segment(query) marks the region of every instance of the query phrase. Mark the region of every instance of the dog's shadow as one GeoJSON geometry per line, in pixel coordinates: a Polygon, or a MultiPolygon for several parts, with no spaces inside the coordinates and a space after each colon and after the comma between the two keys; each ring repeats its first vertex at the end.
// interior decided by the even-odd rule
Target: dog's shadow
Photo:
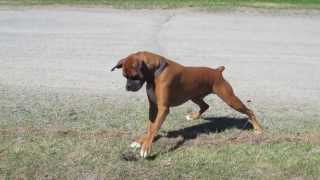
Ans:
{"type": "MultiPolygon", "coordinates": [[[[159,135],[155,138],[155,142],[156,141],[162,138],[181,138],[174,146],[170,148],[167,152],[170,152],[175,150],[182,146],[185,142],[194,139],[196,139],[200,134],[219,133],[225,131],[225,130],[234,128],[244,130],[248,130],[253,129],[252,125],[248,122],[248,118],[242,118],[220,117],[204,117],[206,118],[202,118],[207,121],[206,122],[188,127],[177,130],[170,131],[166,132],[163,136],[159,135]]],[[[160,153],[158,153],[148,158],[152,160],[156,158],[160,153]]],[[[163,153],[162,151],[161,154],[163,153]]]]}

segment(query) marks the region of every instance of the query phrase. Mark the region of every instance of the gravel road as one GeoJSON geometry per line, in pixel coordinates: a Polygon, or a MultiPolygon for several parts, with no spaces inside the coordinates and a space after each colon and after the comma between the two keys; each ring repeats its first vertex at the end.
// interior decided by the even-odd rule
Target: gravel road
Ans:
{"type": "Polygon", "coordinates": [[[307,14],[301,13],[276,13],[241,12],[201,12],[193,10],[119,10],[104,8],[40,7],[34,8],[0,8],[0,85],[17,88],[42,89],[50,88],[60,90],[85,91],[94,93],[129,94],[124,89],[125,80],[121,76],[120,71],[111,73],[110,69],[117,61],[130,53],[142,50],[146,50],[159,53],[182,64],[216,67],[223,64],[226,68],[224,74],[234,87],[238,95],[248,99],[252,98],[258,101],[272,101],[293,102],[292,100],[303,103],[319,102],[320,98],[320,13],[307,14]]]}

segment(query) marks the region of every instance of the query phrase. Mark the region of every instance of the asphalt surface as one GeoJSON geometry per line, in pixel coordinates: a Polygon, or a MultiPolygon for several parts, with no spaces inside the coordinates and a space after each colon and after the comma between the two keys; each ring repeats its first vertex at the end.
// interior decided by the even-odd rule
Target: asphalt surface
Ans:
{"type": "Polygon", "coordinates": [[[95,93],[106,93],[110,95],[124,95],[129,93],[124,90],[125,79],[121,77],[120,71],[111,73],[110,68],[120,59],[134,52],[144,50],[156,52],[185,65],[191,65],[217,67],[223,64],[226,68],[224,74],[234,87],[238,95],[247,99],[254,99],[258,101],[309,102],[320,102],[320,13],[308,14],[286,13],[282,14],[250,12],[202,12],[191,10],[117,10],[105,8],[79,8],[61,7],[55,8],[43,7],[41,8],[1,8],[0,13],[0,85],[18,88],[41,89],[51,88],[59,90],[84,91],[95,93]]]}

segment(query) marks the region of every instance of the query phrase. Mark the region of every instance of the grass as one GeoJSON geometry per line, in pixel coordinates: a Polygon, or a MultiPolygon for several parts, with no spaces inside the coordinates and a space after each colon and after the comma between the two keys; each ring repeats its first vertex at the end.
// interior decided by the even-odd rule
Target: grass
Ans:
{"type": "Polygon", "coordinates": [[[147,106],[145,98],[132,97],[127,101],[104,94],[81,94],[74,92],[60,92],[52,90],[31,90],[11,88],[0,86],[0,179],[129,179],[184,179],[316,179],[320,177],[320,137],[317,111],[303,104],[304,113],[296,111],[301,106],[291,106],[291,111],[285,110],[286,106],[276,110],[264,105],[252,105],[260,118],[267,131],[262,135],[256,135],[251,131],[241,129],[245,123],[245,117],[231,110],[216,99],[206,99],[215,106],[208,111],[205,119],[197,121],[185,121],[184,116],[193,106],[189,104],[173,109],[167,120],[159,132],[160,138],[154,144],[151,156],[149,160],[125,161],[121,155],[131,151],[128,147],[132,140],[144,131],[146,125],[147,111],[147,106]]]}
{"type": "Polygon", "coordinates": [[[95,5],[111,6],[117,8],[134,8],[138,9],[143,8],[159,8],[163,9],[182,8],[197,8],[206,9],[225,8],[244,7],[267,8],[313,8],[318,9],[320,6],[320,0],[0,0],[0,5],[64,5],[95,5]]]}

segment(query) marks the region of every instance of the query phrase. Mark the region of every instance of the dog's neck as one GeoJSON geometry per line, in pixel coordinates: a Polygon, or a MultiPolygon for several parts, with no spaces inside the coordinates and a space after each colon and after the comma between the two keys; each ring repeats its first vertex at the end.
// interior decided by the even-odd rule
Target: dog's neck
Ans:
{"type": "MultiPolygon", "coordinates": [[[[156,68],[154,72],[154,77],[158,77],[156,76],[160,75],[160,73],[164,70],[167,65],[167,63],[163,62],[161,62],[159,66],[159,67],[156,68]]],[[[164,61],[163,59],[162,61],[164,61]]]]}
{"type": "Polygon", "coordinates": [[[154,78],[160,75],[163,70],[164,70],[167,65],[167,64],[162,58],[161,61],[158,67],[155,69],[150,82],[150,79],[149,81],[147,80],[146,90],[150,101],[154,103],[156,103],[157,102],[154,90],[154,78]]]}

